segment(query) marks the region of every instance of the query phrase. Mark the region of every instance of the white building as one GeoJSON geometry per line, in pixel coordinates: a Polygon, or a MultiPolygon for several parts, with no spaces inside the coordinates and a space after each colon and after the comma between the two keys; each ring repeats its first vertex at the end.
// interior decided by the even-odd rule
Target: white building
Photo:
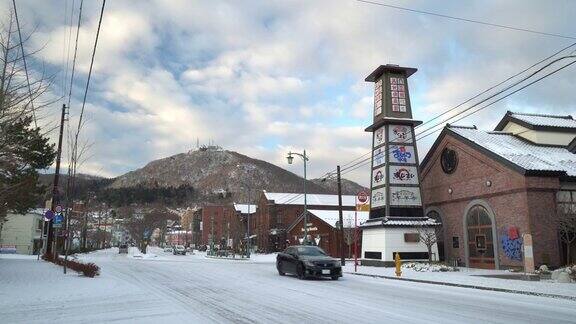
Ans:
{"type": "Polygon", "coordinates": [[[6,220],[1,228],[0,237],[0,252],[3,253],[32,254],[36,254],[41,247],[42,218],[43,211],[40,209],[30,211],[26,214],[8,214],[6,220]]]}

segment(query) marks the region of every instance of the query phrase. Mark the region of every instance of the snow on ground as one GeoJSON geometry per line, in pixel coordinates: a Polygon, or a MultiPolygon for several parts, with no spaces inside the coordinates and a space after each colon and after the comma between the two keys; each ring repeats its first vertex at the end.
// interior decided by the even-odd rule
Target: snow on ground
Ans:
{"type": "MultiPolygon", "coordinates": [[[[479,286],[484,287],[508,289],[567,296],[576,297],[576,284],[572,283],[558,283],[550,281],[528,281],[505,279],[481,277],[483,275],[512,275],[513,273],[503,270],[492,270],[474,269],[462,267],[456,272],[421,272],[410,269],[402,268],[402,278],[415,279],[458,284],[479,286]]],[[[387,276],[395,277],[395,268],[372,267],[364,266],[358,266],[358,273],[365,274],[387,276]]],[[[354,273],[354,262],[347,262],[343,271],[350,273],[354,273]]]]}
{"type": "Polygon", "coordinates": [[[80,256],[81,260],[97,263],[102,269],[101,275],[93,279],[80,276],[74,273],[63,275],[61,268],[46,262],[27,259],[0,258],[0,318],[2,323],[89,322],[110,322],[145,323],[149,322],[182,323],[268,323],[272,322],[293,323],[371,323],[391,322],[426,323],[434,322],[451,323],[481,323],[485,322],[508,323],[524,322],[547,323],[573,323],[576,316],[576,302],[566,300],[416,283],[375,278],[346,275],[338,281],[324,280],[299,280],[292,276],[280,277],[274,266],[274,255],[255,255],[252,261],[208,259],[202,254],[177,256],[154,249],[149,250],[156,258],[135,258],[112,249],[80,256]]]}

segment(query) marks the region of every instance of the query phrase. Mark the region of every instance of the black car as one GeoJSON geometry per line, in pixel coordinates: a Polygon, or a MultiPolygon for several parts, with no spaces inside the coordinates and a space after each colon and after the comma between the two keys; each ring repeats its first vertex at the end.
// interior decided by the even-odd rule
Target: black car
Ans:
{"type": "Polygon", "coordinates": [[[342,276],[342,270],[340,262],[326,254],[322,249],[316,246],[299,245],[288,247],[285,251],[278,254],[276,265],[278,272],[282,277],[287,273],[294,274],[300,279],[305,279],[309,277],[329,277],[335,280],[342,276]]]}

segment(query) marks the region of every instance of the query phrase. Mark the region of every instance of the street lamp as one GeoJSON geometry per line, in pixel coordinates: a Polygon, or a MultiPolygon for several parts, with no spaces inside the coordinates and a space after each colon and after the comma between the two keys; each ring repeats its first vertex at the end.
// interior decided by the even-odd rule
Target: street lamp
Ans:
{"type": "Polygon", "coordinates": [[[307,214],[307,198],[306,187],[307,177],[306,179],[307,161],[310,161],[309,160],[306,154],[306,149],[305,151],[304,149],[303,154],[291,152],[288,153],[287,160],[288,164],[292,164],[294,159],[293,154],[302,158],[304,163],[304,180],[303,184],[304,190],[304,235],[303,244],[307,244],[308,242],[308,228],[307,219],[308,221],[307,214]]]}
{"type": "MultiPolygon", "coordinates": [[[[250,219],[251,213],[250,215],[251,209],[250,211],[251,203],[251,187],[246,183],[242,181],[240,181],[243,186],[245,187],[248,192],[248,201],[247,220],[246,241],[246,258],[250,258],[251,241],[250,234],[250,219]]],[[[247,170],[240,165],[238,163],[237,167],[242,169],[247,170]]]]}

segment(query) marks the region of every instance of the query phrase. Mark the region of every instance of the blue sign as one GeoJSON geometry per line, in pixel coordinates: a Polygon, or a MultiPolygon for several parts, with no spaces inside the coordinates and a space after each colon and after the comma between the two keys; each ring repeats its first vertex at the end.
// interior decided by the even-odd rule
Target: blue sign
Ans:
{"type": "Polygon", "coordinates": [[[47,220],[51,220],[54,216],[54,212],[51,210],[47,210],[44,215],[44,216],[47,220]]]}
{"type": "Polygon", "coordinates": [[[64,218],[62,214],[57,214],[54,216],[53,225],[55,227],[61,227],[64,220],[64,218]]]}

